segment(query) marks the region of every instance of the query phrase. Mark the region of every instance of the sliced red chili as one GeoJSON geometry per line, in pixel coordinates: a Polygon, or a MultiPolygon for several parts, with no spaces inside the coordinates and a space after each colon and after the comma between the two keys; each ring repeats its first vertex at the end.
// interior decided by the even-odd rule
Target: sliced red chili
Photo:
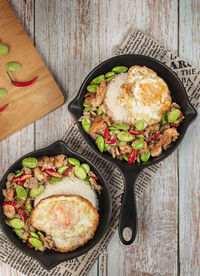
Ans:
{"type": "Polygon", "coordinates": [[[51,178],[51,176],[49,175],[46,176],[46,181],[49,181],[51,178]]]}
{"type": "Polygon", "coordinates": [[[97,176],[95,176],[94,179],[97,180],[100,178],[97,176]]]}
{"type": "Polygon", "coordinates": [[[19,177],[14,178],[12,181],[13,183],[25,181],[27,179],[31,178],[32,176],[32,174],[25,174],[19,177]]]}
{"type": "Polygon", "coordinates": [[[51,169],[46,169],[45,172],[51,176],[57,177],[60,178],[64,178],[62,177],[64,176],[59,173],[51,169]]]}
{"type": "Polygon", "coordinates": [[[107,126],[104,132],[104,137],[105,139],[109,139],[109,128],[107,126]]]}
{"type": "Polygon", "coordinates": [[[154,133],[153,140],[156,140],[160,133],[161,132],[157,131],[154,133]]]}
{"type": "Polygon", "coordinates": [[[3,206],[7,205],[16,206],[18,204],[16,202],[10,201],[5,201],[7,202],[3,202],[2,205],[3,206]]]}
{"type": "Polygon", "coordinates": [[[142,132],[134,130],[131,130],[128,132],[134,135],[141,135],[145,133],[143,132],[142,132]]]}
{"type": "Polygon", "coordinates": [[[171,123],[171,127],[177,127],[181,124],[177,124],[171,123]]]}
{"type": "Polygon", "coordinates": [[[182,111],[180,115],[178,118],[179,122],[180,120],[181,122],[183,115],[182,111]]]}
{"type": "Polygon", "coordinates": [[[94,84],[93,80],[92,82],[91,80],[90,84],[94,84]]]}
{"type": "Polygon", "coordinates": [[[23,222],[27,221],[26,220],[26,216],[22,213],[22,211],[15,207],[15,208],[20,216],[23,222]]]}
{"type": "Polygon", "coordinates": [[[29,242],[27,242],[27,246],[31,248],[33,248],[33,244],[32,246],[29,242]]]}
{"type": "Polygon", "coordinates": [[[132,149],[132,150],[128,158],[128,163],[131,164],[134,162],[138,152],[138,150],[132,149]]]}
{"type": "Polygon", "coordinates": [[[13,80],[8,72],[7,73],[10,79],[13,86],[19,87],[23,87],[28,86],[34,83],[38,78],[38,76],[35,77],[31,80],[24,82],[18,82],[13,80]]]}
{"type": "Polygon", "coordinates": [[[105,140],[105,144],[115,144],[116,143],[116,139],[113,139],[109,140],[105,140]]]}
{"type": "Polygon", "coordinates": [[[65,176],[67,176],[69,172],[74,168],[72,167],[76,167],[73,165],[70,166],[70,167],[65,170],[65,176]]]}
{"type": "Polygon", "coordinates": [[[4,106],[0,108],[0,112],[4,111],[8,106],[8,104],[4,105],[4,106]]]}
{"type": "Polygon", "coordinates": [[[23,182],[22,180],[19,184],[20,186],[24,186],[25,180],[23,182]]]}

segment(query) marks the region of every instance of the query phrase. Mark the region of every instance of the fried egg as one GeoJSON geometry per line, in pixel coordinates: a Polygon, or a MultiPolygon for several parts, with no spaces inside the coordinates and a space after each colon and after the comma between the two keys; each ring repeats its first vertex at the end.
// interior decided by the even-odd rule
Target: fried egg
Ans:
{"type": "Polygon", "coordinates": [[[129,68],[128,73],[119,74],[110,82],[107,88],[107,93],[105,99],[105,103],[109,114],[114,121],[125,123],[135,124],[137,120],[142,120],[145,122],[145,126],[155,124],[161,121],[162,116],[163,112],[169,110],[171,103],[171,98],[169,89],[165,81],[161,78],[157,76],[156,72],[146,67],[137,66],[133,66],[129,68]]]}
{"type": "Polygon", "coordinates": [[[49,235],[51,235],[54,242],[55,248],[57,251],[66,252],[71,251],[84,244],[90,239],[92,238],[97,228],[99,220],[99,216],[97,211],[91,203],[86,199],[80,196],[76,195],[54,195],[40,200],[33,210],[31,214],[31,223],[33,227],[39,230],[44,232],[49,235]]]}

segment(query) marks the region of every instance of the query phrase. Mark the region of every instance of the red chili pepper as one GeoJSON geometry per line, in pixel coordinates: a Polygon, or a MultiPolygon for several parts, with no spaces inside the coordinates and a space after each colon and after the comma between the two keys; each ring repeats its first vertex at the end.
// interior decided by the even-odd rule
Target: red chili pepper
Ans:
{"type": "Polygon", "coordinates": [[[27,246],[31,248],[33,248],[33,246],[28,242],[27,241],[27,246]]]}
{"type": "Polygon", "coordinates": [[[17,87],[23,87],[28,86],[32,84],[37,80],[38,76],[37,76],[31,80],[30,81],[22,82],[18,82],[13,80],[8,72],[7,73],[11,81],[12,85],[16,86],[17,87]]]}
{"type": "Polygon", "coordinates": [[[180,115],[178,118],[179,122],[180,120],[181,122],[183,115],[182,111],[180,115]]]}
{"type": "Polygon", "coordinates": [[[104,138],[107,139],[109,139],[109,130],[107,126],[104,133],[104,138]]]}
{"type": "Polygon", "coordinates": [[[134,135],[141,135],[145,133],[142,132],[134,130],[131,130],[128,132],[134,135]]]}
{"type": "Polygon", "coordinates": [[[94,84],[93,80],[92,82],[91,80],[90,84],[94,84]]]}
{"type": "Polygon", "coordinates": [[[22,180],[19,184],[20,186],[24,186],[25,180],[23,182],[22,180]]]}
{"type": "Polygon", "coordinates": [[[154,133],[153,140],[156,140],[160,133],[161,132],[157,131],[154,133]]]}
{"type": "Polygon", "coordinates": [[[12,181],[13,183],[25,181],[27,179],[31,178],[32,176],[32,174],[25,174],[19,177],[14,178],[12,181]]]}
{"type": "Polygon", "coordinates": [[[171,127],[177,127],[181,124],[177,124],[171,123],[171,127]]]}
{"type": "Polygon", "coordinates": [[[100,178],[97,176],[95,176],[94,179],[97,180],[100,178]]]}
{"type": "Polygon", "coordinates": [[[26,217],[19,209],[15,207],[15,208],[20,216],[23,222],[27,221],[26,220],[26,217]]]}
{"type": "Polygon", "coordinates": [[[7,202],[3,202],[2,205],[3,206],[7,205],[16,206],[18,204],[16,202],[10,201],[5,201],[7,202]]]}
{"type": "Polygon", "coordinates": [[[113,140],[107,140],[106,139],[105,144],[115,144],[116,143],[116,139],[111,139],[113,140]]]}
{"type": "Polygon", "coordinates": [[[59,173],[51,169],[46,169],[45,172],[51,176],[53,176],[59,178],[64,178],[62,177],[64,176],[59,173]]]}
{"type": "Polygon", "coordinates": [[[71,171],[73,169],[74,165],[71,165],[70,167],[65,170],[65,176],[67,176],[70,170],[71,171]]]}
{"type": "Polygon", "coordinates": [[[52,178],[49,176],[50,175],[46,176],[46,181],[48,181],[52,178]]]}
{"type": "Polygon", "coordinates": [[[131,164],[134,162],[138,152],[138,150],[132,149],[132,150],[128,158],[128,163],[131,164]]]}
{"type": "Polygon", "coordinates": [[[8,106],[8,104],[4,105],[4,106],[0,108],[0,112],[4,111],[8,106]]]}

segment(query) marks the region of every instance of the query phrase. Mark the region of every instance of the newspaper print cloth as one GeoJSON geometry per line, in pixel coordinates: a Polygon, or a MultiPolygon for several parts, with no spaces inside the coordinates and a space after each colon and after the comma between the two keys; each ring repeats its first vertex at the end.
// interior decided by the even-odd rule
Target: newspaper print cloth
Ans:
{"type": "MultiPolygon", "coordinates": [[[[43,269],[39,263],[17,250],[0,231],[0,241],[1,245],[0,254],[0,260],[10,265],[10,266],[28,276],[58,276],[56,275],[63,276],[82,276],[87,274],[94,262],[107,245],[117,228],[121,202],[121,197],[123,193],[123,178],[119,171],[112,165],[95,154],[92,149],[87,146],[82,137],[75,123],[73,123],[68,130],[63,139],[69,147],[90,159],[94,164],[98,164],[98,166],[105,178],[110,188],[113,201],[112,217],[108,228],[104,236],[95,247],[85,254],[77,258],[58,265],[50,271],[43,269]]],[[[200,104],[200,72],[194,67],[193,67],[170,52],[164,47],[138,30],[135,30],[133,34],[128,36],[118,51],[117,50],[117,55],[136,53],[153,57],[164,63],[176,73],[182,82],[188,94],[190,101],[197,110],[200,104]]],[[[137,180],[135,188],[136,197],[138,198],[144,189],[149,183],[160,166],[160,164],[147,168],[140,174],[137,180]]]]}

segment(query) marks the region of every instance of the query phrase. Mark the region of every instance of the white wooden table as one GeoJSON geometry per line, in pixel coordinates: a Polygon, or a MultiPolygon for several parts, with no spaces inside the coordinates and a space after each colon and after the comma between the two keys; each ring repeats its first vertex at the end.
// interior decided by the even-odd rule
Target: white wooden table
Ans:
{"type": "MultiPolygon", "coordinates": [[[[9,0],[13,8],[60,87],[67,95],[67,103],[50,114],[13,135],[0,143],[0,170],[1,176],[12,163],[18,158],[29,151],[46,146],[62,137],[71,122],[71,118],[67,110],[67,104],[76,94],[81,83],[90,70],[100,62],[114,55],[116,50],[128,33],[135,27],[156,39],[182,58],[200,69],[200,46],[200,0],[75,0],[9,0]]],[[[138,235],[136,241],[131,246],[122,246],[116,233],[106,250],[95,263],[88,275],[125,276],[171,275],[196,276],[200,275],[200,194],[199,190],[200,164],[200,121],[199,117],[189,130],[184,140],[178,150],[164,162],[160,171],[138,201],[139,219],[138,235]]],[[[6,265],[0,262],[0,275],[8,276],[23,276],[6,265]]]]}

